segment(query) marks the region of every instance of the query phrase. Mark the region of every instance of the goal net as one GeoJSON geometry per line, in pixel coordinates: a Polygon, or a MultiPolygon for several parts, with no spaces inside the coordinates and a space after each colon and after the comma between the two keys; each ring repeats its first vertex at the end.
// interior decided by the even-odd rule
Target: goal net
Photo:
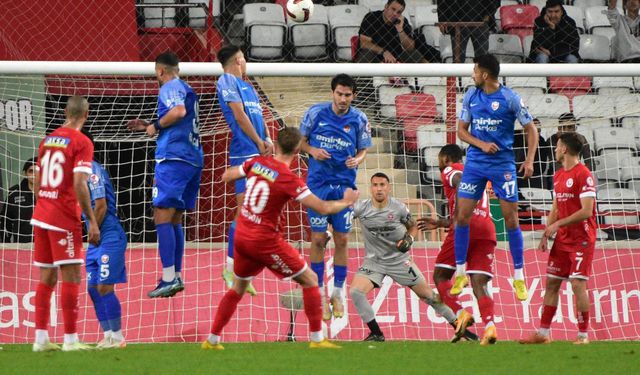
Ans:
{"type": "MultiPolygon", "coordinates": [[[[20,63],[0,65],[0,179],[2,243],[0,249],[0,342],[12,343],[29,342],[34,334],[34,297],[38,274],[32,263],[32,241],[16,235],[32,210],[26,202],[10,201],[11,187],[22,182],[24,162],[34,156],[42,136],[64,123],[63,107],[69,95],[86,95],[91,105],[87,126],[96,139],[96,157],[109,171],[118,199],[118,212],[129,241],[126,264],[129,282],[116,287],[123,306],[123,329],[129,342],[200,341],[208,332],[217,306],[226,289],[221,277],[226,258],[227,234],[236,206],[233,188],[219,179],[226,166],[230,134],[219,108],[214,82],[221,72],[218,64],[180,64],[183,77],[201,97],[199,114],[205,161],[197,209],[186,216],[186,248],[183,275],[187,290],[170,299],[148,299],[145,294],[156,285],[160,269],[151,204],[155,140],[126,131],[125,123],[131,118],[154,119],[158,87],[150,63],[121,63],[122,73],[101,74],[104,65],[90,63],[57,65],[20,63]]],[[[594,339],[637,339],[640,335],[639,195],[640,191],[640,102],[638,68],[615,65],[588,65],[557,67],[504,64],[502,81],[519,93],[539,124],[541,138],[534,179],[518,181],[520,192],[520,222],[525,234],[525,270],[530,300],[518,302],[510,287],[511,264],[502,220],[496,201],[491,202],[499,240],[495,258],[495,277],[489,286],[496,305],[496,323],[502,339],[519,339],[537,326],[542,304],[547,255],[535,250],[552,200],[550,179],[556,167],[550,140],[558,131],[576,131],[585,137],[585,161],[598,180],[598,243],[589,284],[594,339]],[[566,113],[572,113],[577,121],[567,120],[566,113]]],[[[470,65],[416,65],[322,64],[249,64],[249,79],[261,97],[264,117],[273,138],[283,126],[297,127],[305,110],[313,103],[330,100],[330,76],[343,71],[356,77],[359,86],[354,106],[367,113],[373,134],[373,145],[358,172],[357,183],[363,197],[367,197],[369,177],[380,170],[391,178],[394,196],[406,201],[415,216],[448,217],[437,160],[438,150],[446,143],[456,143],[455,120],[465,90],[472,85],[470,65]]],[[[253,283],[260,294],[245,297],[224,333],[224,341],[271,341],[285,339],[291,328],[297,337],[306,338],[307,327],[304,313],[296,313],[296,303],[282,306],[296,285],[264,271],[253,283]]],[[[443,340],[451,337],[451,328],[410,291],[388,280],[369,297],[387,339],[443,340]]],[[[285,236],[308,260],[309,230],[305,211],[291,203],[282,218],[285,236]]],[[[430,282],[436,254],[447,232],[443,230],[422,233],[410,254],[430,282]]],[[[576,313],[569,285],[563,287],[553,329],[555,339],[573,338],[576,332],[576,313]]],[[[346,317],[326,322],[330,336],[342,340],[362,340],[367,331],[349,300],[346,317]]],[[[80,332],[83,341],[97,341],[101,334],[87,293],[81,295],[80,332]]],[[[365,255],[357,222],[349,243],[349,282],[365,255]]],[[[62,339],[62,321],[52,297],[52,340],[62,339]]],[[[333,286],[332,242],[326,257],[328,264],[325,282],[329,294],[333,286]]],[[[463,306],[471,308],[479,321],[479,311],[469,288],[460,296],[463,306]]],[[[307,156],[301,156],[292,167],[305,177],[307,156]]],[[[524,158],[524,139],[517,133],[516,159],[524,158]]]]}

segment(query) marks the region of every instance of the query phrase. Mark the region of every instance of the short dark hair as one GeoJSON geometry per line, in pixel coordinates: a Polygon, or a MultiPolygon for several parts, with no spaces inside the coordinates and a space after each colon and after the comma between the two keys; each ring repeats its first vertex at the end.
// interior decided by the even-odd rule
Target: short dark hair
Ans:
{"type": "Polygon", "coordinates": [[[568,133],[563,133],[559,135],[558,140],[563,142],[562,143],[567,146],[569,153],[570,154],[575,156],[580,154],[582,150],[583,146],[582,141],[577,132],[566,132],[568,133]]]}
{"type": "Polygon", "coordinates": [[[156,57],[155,62],[156,64],[160,64],[175,68],[177,68],[179,64],[179,59],[177,55],[173,52],[171,51],[167,51],[162,53],[156,57]]]}
{"type": "Polygon", "coordinates": [[[301,134],[298,128],[292,127],[286,127],[278,132],[277,143],[282,153],[289,155],[294,153],[299,145],[302,138],[301,134]]]}
{"type": "Polygon", "coordinates": [[[576,125],[577,121],[577,120],[573,113],[569,112],[568,112],[560,115],[558,119],[559,122],[571,122],[575,123],[572,125],[576,125]]]}
{"type": "Polygon", "coordinates": [[[331,87],[332,91],[335,91],[336,87],[339,85],[351,88],[353,93],[357,92],[356,91],[356,83],[354,79],[349,75],[345,74],[339,74],[335,76],[334,76],[331,82],[331,87]]]}
{"type": "Polygon", "coordinates": [[[462,160],[464,152],[462,148],[459,145],[455,144],[445,144],[447,145],[443,146],[439,152],[440,157],[441,156],[446,156],[453,162],[458,162],[462,160]]]}
{"type": "Polygon", "coordinates": [[[475,57],[473,61],[478,65],[479,69],[480,68],[487,71],[493,78],[498,78],[500,71],[500,63],[494,55],[490,54],[487,54],[475,57]]]}
{"type": "Polygon", "coordinates": [[[218,51],[217,55],[218,61],[223,65],[221,66],[226,66],[229,62],[230,59],[242,49],[239,46],[235,45],[228,45],[223,47],[218,51]]]}
{"type": "Polygon", "coordinates": [[[402,7],[406,9],[406,2],[403,0],[388,0],[386,4],[386,6],[390,5],[395,2],[402,6],[402,7]]]}
{"type": "Polygon", "coordinates": [[[386,179],[387,182],[390,182],[390,180],[388,176],[385,173],[381,172],[377,172],[371,176],[370,181],[372,181],[374,177],[375,178],[382,178],[386,179]]]}
{"type": "Polygon", "coordinates": [[[550,8],[558,6],[563,6],[563,0],[547,0],[545,6],[545,8],[550,8]]]}
{"type": "Polygon", "coordinates": [[[36,164],[37,159],[38,158],[34,156],[26,161],[25,162],[23,165],[22,171],[26,173],[30,168],[36,164]]]}

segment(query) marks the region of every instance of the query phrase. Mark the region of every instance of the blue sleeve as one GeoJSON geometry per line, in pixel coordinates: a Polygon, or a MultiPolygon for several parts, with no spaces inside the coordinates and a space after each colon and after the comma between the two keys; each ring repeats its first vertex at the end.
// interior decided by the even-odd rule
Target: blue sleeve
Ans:
{"type": "Polygon", "coordinates": [[[463,101],[462,108],[458,118],[462,121],[466,123],[470,123],[471,121],[470,104],[470,99],[472,95],[473,92],[475,92],[475,88],[470,88],[466,93],[464,96],[463,101]]]}
{"type": "Polygon", "coordinates": [[[302,121],[300,125],[300,131],[302,136],[308,138],[314,128],[314,122],[318,112],[313,108],[315,107],[310,107],[305,113],[303,117],[302,121]]]}
{"type": "Polygon", "coordinates": [[[98,199],[106,198],[106,194],[104,182],[104,176],[102,172],[101,168],[94,164],[92,169],[92,173],[88,180],[88,185],[90,194],[91,202],[94,202],[98,199]]]}
{"type": "Polygon", "coordinates": [[[510,109],[515,113],[518,120],[522,126],[524,126],[532,122],[533,119],[526,106],[525,105],[523,100],[515,93],[513,93],[509,100],[510,109]]]}
{"type": "Polygon", "coordinates": [[[370,124],[366,115],[363,112],[360,116],[360,121],[357,132],[357,142],[356,146],[357,150],[365,149],[371,147],[372,145],[371,131],[370,124]]]}
{"type": "Polygon", "coordinates": [[[187,93],[185,88],[179,80],[174,80],[169,82],[162,86],[160,90],[159,99],[165,106],[169,110],[177,106],[184,106],[187,93]]]}
{"type": "Polygon", "coordinates": [[[220,99],[226,103],[233,102],[243,102],[238,91],[237,83],[235,77],[230,74],[225,73],[218,79],[217,84],[217,91],[220,99]]]}

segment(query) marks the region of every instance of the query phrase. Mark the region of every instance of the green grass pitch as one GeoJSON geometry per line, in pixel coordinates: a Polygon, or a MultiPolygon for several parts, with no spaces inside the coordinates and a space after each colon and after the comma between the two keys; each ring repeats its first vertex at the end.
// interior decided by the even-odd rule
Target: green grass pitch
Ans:
{"type": "Polygon", "coordinates": [[[394,375],[417,374],[541,374],[545,375],[576,374],[637,374],[640,369],[640,342],[593,342],[589,345],[576,346],[569,342],[555,342],[549,345],[526,346],[511,342],[500,342],[490,347],[483,347],[473,343],[452,344],[444,342],[397,341],[380,343],[345,342],[340,350],[308,350],[308,343],[257,343],[225,344],[225,351],[205,351],[200,349],[199,344],[130,344],[126,349],[71,353],[32,353],[30,345],[4,345],[0,353],[0,372],[5,375],[12,374],[96,374],[235,374],[340,374],[389,374],[394,375]]]}

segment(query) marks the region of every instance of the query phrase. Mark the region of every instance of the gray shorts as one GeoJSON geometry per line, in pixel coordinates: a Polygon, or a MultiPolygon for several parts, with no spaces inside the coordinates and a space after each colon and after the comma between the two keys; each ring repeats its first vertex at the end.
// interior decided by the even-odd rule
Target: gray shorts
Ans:
{"type": "Polygon", "coordinates": [[[358,270],[357,274],[366,277],[373,283],[375,287],[381,287],[384,276],[388,276],[402,286],[412,287],[422,282],[426,282],[425,278],[420,270],[413,261],[409,260],[399,264],[385,265],[367,258],[358,270]]]}

